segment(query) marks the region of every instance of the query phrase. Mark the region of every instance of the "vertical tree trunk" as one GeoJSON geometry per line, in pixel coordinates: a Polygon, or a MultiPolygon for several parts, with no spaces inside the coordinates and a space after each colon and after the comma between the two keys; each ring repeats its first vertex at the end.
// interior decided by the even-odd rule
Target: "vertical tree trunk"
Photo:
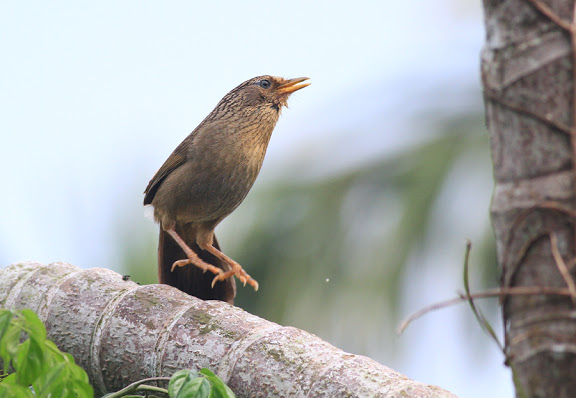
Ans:
{"type": "MultiPolygon", "coordinates": [[[[487,35],[482,57],[482,69],[487,121],[490,134],[496,184],[491,211],[502,274],[502,287],[542,286],[574,289],[575,228],[574,157],[574,98],[574,61],[572,24],[574,0],[483,0],[487,35]]],[[[517,397],[576,397],[576,293],[573,298],[550,295],[509,296],[502,299],[507,361],[514,371],[517,397]]]]}

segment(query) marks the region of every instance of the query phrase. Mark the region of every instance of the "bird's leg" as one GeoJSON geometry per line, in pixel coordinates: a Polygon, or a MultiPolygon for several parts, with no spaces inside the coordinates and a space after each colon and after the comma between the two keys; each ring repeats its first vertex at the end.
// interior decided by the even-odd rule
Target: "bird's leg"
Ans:
{"type": "Polygon", "coordinates": [[[210,271],[219,276],[224,272],[219,268],[204,261],[191,249],[177,233],[173,227],[165,231],[175,240],[175,241],[182,249],[188,258],[188,259],[179,260],[174,263],[171,270],[173,272],[176,267],[182,267],[187,265],[192,264],[200,268],[205,272],[210,271]]]}
{"type": "Polygon", "coordinates": [[[229,271],[218,274],[212,281],[212,288],[217,281],[222,281],[226,279],[235,275],[245,286],[247,283],[254,288],[255,291],[257,291],[259,287],[258,282],[251,277],[242,267],[242,266],[235,261],[230,258],[210,244],[206,244],[204,245],[200,244],[201,248],[208,251],[225,262],[229,264],[231,268],[229,271]]]}

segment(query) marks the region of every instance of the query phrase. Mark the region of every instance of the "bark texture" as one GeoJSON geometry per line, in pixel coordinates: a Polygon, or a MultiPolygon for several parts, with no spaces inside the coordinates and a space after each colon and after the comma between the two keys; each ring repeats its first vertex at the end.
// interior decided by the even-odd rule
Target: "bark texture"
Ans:
{"type": "MultiPolygon", "coordinates": [[[[482,56],[482,71],[487,121],[490,134],[496,184],[491,211],[502,275],[502,288],[520,288],[524,286],[574,287],[575,236],[574,231],[574,154],[574,93],[574,61],[572,25],[574,0],[484,0],[486,41],[482,56]]],[[[518,397],[576,397],[576,294],[573,299],[551,295],[524,295],[502,299],[507,360],[514,372],[518,397]]]]}
{"type": "Polygon", "coordinates": [[[64,351],[71,353],[88,374],[97,394],[114,391],[134,381],[153,376],[169,376],[178,369],[207,367],[223,379],[239,397],[456,397],[442,389],[416,382],[366,357],[346,353],[310,334],[292,327],[285,327],[266,321],[221,301],[203,301],[166,285],[140,286],[133,282],[123,280],[121,275],[106,269],[83,270],[66,263],[41,264],[29,262],[13,265],[0,271],[0,308],[29,308],[37,312],[46,325],[49,337],[64,351]]]}

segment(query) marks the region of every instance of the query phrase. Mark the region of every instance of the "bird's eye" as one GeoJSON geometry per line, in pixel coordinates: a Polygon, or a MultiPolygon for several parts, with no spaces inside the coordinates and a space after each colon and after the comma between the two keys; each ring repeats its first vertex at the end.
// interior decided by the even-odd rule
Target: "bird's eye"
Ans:
{"type": "Polygon", "coordinates": [[[271,85],[270,81],[265,79],[260,81],[259,80],[258,85],[261,87],[265,89],[268,89],[271,85]]]}

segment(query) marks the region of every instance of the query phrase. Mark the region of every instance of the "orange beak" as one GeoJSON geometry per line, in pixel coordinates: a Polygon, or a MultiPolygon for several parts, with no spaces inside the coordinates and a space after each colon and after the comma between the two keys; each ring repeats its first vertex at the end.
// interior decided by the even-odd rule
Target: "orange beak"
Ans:
{"type": "Polygon", "coordinates": [[[299,83],[309,79],[310,78],[304,77],[299,77],[301,78],[296,78],[288,80],[285,84],[283,84],[276,89],[275,91],[280,94],[289,94],[310,85],[310,83],[301,84],[297,84],[299,83]]]}

